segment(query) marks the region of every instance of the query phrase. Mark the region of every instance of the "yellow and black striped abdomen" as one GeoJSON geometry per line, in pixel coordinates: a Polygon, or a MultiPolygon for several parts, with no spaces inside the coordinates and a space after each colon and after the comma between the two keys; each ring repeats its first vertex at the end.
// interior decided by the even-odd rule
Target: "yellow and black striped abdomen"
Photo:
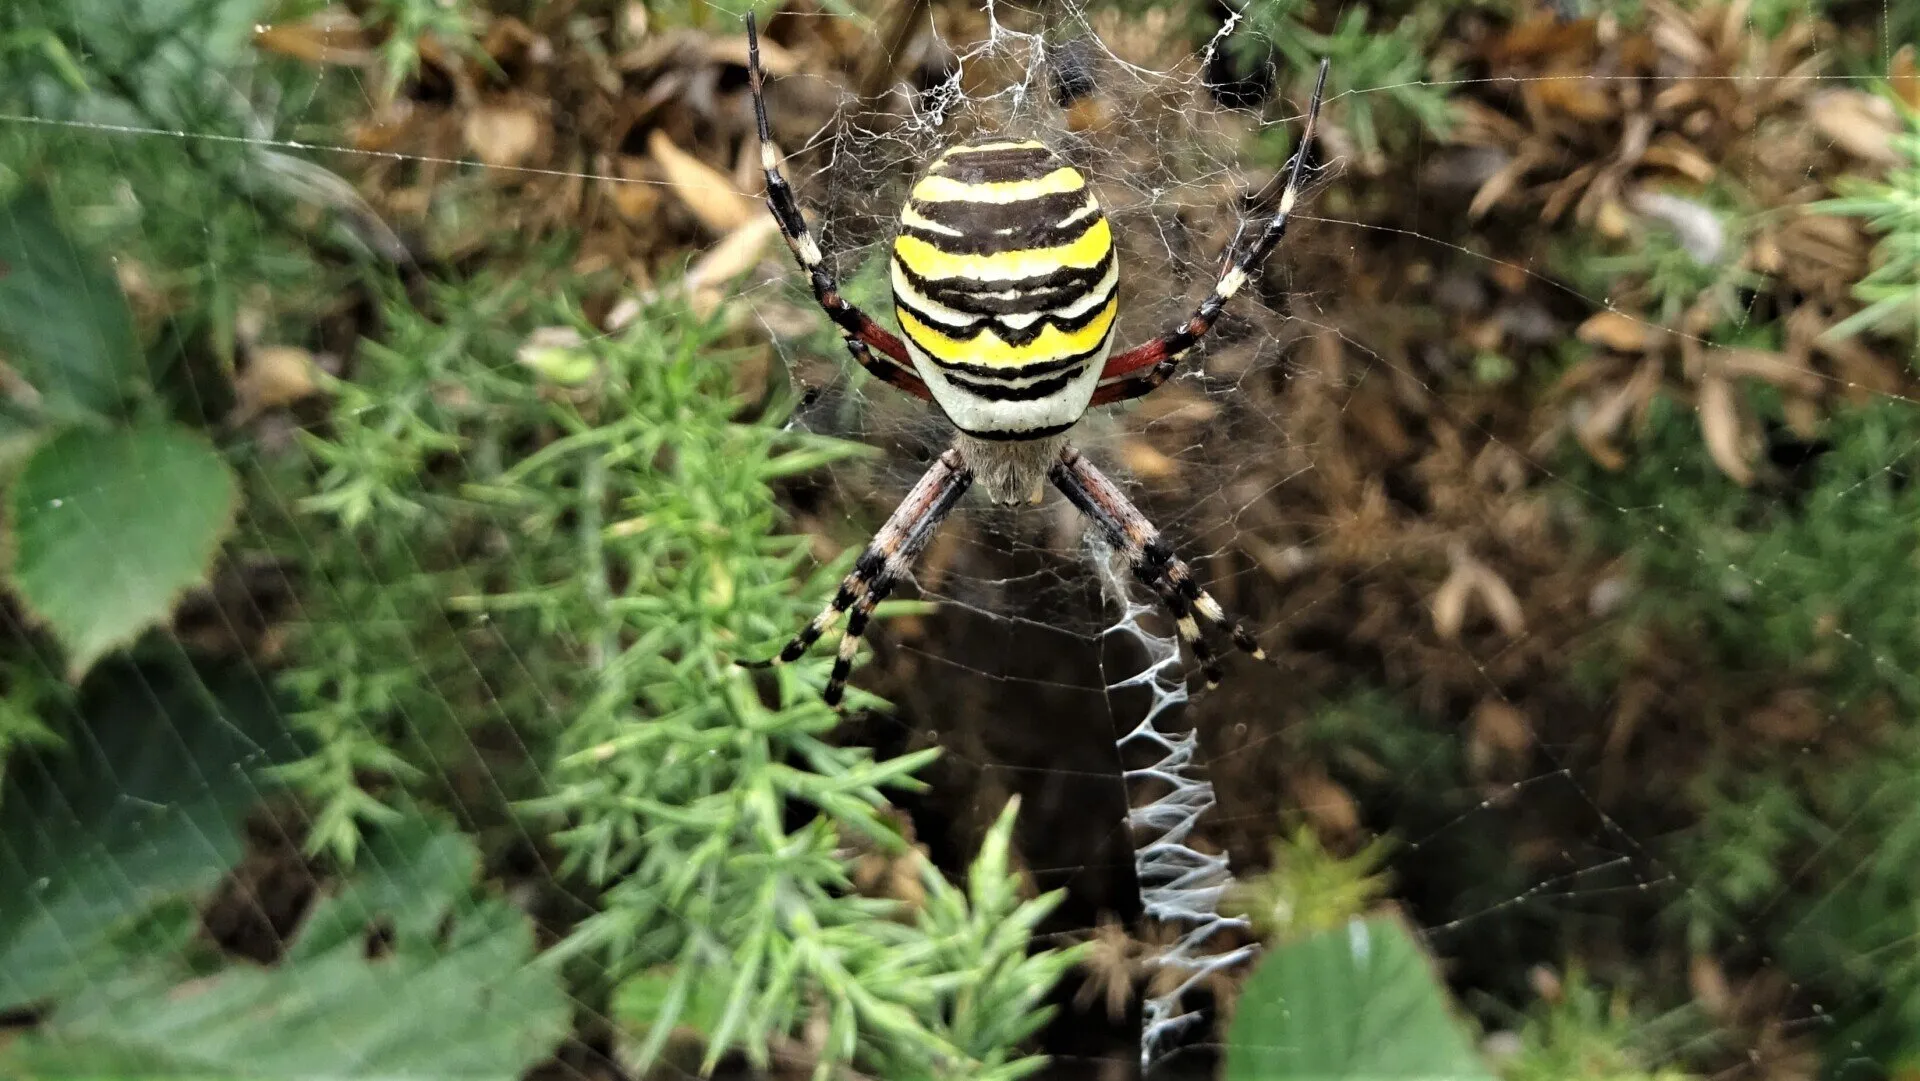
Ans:
{"type": "Polygon", "coordinates": [[[969,434],[994,439],[1033,439],[1064,431],[1083,415],[1110,347],[1116,308],[1117,263],[1110,225],[1081,174],[1039,142],[998,140],[956,146],[945,151],[914,187],[902,214],[890,269],[896,313],[918,372],[950,419],[969,434]]]}

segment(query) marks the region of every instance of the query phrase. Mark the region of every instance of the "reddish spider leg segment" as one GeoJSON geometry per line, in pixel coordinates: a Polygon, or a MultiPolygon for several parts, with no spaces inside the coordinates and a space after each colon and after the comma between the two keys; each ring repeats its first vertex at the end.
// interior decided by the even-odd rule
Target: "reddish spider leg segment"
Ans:
{"type": "Polygon", "coordinates": [[[1311,147],[1329,65],[1323,59],[1309,106],[1301,139],[1275,214],[1255,242],[1236,258],[1232,253],[1239,245],[1239,235],[1227,246],[1224,271],[1209,295],[1182,325],[1140,346],[1115,355],[1107,361],[1090,405],[1110,404],[1146,394],[1174,375],[1188,350],[1213,327],[1224,307],[1244,286],[1284,237],[1299,192],[1304,165],[1311,147]]]}
{"type": "Polygon", "coordinates": [[[766,200],[781,233],[801,268],[808,274],[816,300],[840,329],[848,350],[859,364],[878,379],[926,401],[932,398],[923,381],[911,370],[911,361],[901,341],[840,295],[837,282],[825,267],[822,252],[809,231],[792,190],[778,166],[778,158],[772,142],[764,94],[765,75],[760,63],[756,24],[751,12],[745,17],[749,41],[749,79],[767,191],[766,200]],[[876,348],[886,359],[874,355],[876,348]]]}
{"type": "Polygon", "coordinates": [[[1051,482],[1125,554],[1136,578],[1157,593],[1173,615],[1179,635],[1200,662],[1208,689],[1218,686],[1221,676],[1216,654],[1202,636],[1196,617],[1227,631],[1236,646],[1256,659],[1265,659],[1265,653],[1247,630],[1226,614],[1218,602],[1197,584],[1189,567],[1164,543],[1157,529],[1112,482],[1073,447],[1064,447],[1050,474],[1051,482]]]}
{"type": "Polygon", "coordinates": [[[839,704],[857,648],[873,611],[910,568],[945,517],[972,483],[973,477],[957,449],[948,448],[936,460],[866,547],[828,605],[784,647],[772,664],[789,663],[800,658],[845,612],[848,620],[823,698],[830,706],[839,704]]]}

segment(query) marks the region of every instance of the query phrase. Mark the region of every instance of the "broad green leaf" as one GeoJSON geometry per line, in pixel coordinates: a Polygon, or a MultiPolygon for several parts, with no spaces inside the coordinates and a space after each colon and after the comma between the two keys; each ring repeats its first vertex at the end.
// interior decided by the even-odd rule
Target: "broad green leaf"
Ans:
{"type": "Polygon", "coordinates": [[[74,428],[63,433],[36,450],[8,494],[13,554],[11,574],[15,590],[33,613],[50,627],[67,651],[70,677],[77,679],[103,654],[131,641],[143,630],[166,619],[181,591],[204,580],[219,543],[232,525],[238,492],[233,473],[210,444],[183,428],[167,426],[108,431],[74,428]]]}
{"type": "Polygon", "coordinates": [[[140,373],[142,362],[129,308],[109,266],[103,261],[79,250],[60,228],[51,203],[43,191],[28,189],[0,208],[0,354],[39,395],[45,409],[56,416],[113,415],[140,373]]]}
{"type": "Polygon", "coordinates": [[[1346,926],[1277,946],[1266,956],[1245,987],[1230,1032],[1225,1076],[1228,1081],[1493,1081],[1456,1021],[1425,953],[1398,920],[1377,918],[1351,921],[1346,926]]]}
{"type": "Polygon", "coordinates": [[[200,676],[190,669],[116,664],[103,667],[84,687],[62,749],[14,749],[0,807],[0,1012],[54,996],[118,969],[132,949],[153,937],[150,915],[157,906],[211,887],[239,858],[238,823],[260,795],[260,777],[268,765],[294,756],[277,711],[256,675],[239,669],[200,676]]]}
{"type": "Polygon", "coordinates": [[[0,1075],[26,1080],[190,1077],[197,1081],[309,1081],[320,1078],[426,1081],[515,1081],[555,1049],[567,1030],[571,1008],[554,972],[534,963],[534,929],[525,914],[498,898],[473,899],[472,873],[479,861],[470,840],[411,826],[383,846],[370,848],[359,872],[340,895],[320,901],[283,961],[267,968],[238,963],[211,976],[195,978],[178,963],[154,960],[93,984],[62,1002],[45,1022],[0,1053],[0,1075]],[[431,931],[419,917],[436,913],[431,931]]]}

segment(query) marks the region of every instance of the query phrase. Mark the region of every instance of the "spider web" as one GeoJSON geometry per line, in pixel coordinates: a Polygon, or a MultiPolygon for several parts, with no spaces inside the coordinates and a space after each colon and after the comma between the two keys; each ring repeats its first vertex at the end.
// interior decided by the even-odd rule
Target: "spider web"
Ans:
{"type": "MultiPolygon", "coordinates": [[[[1785,977],[1763,950],[1830,946],[1817,905],[1774,923],[1803,874],[1840,886],[1870,866],[1822,866],[1820,850],[1783,872],[1772,892],[1737,910],[1671,844],[1676,798],[1635,800],[1636,739],[1679,748],[1670,728],[1698,703],[1632,667],[1584,698],[1550,670],[1625,648],[1610,622],[1646,585],[1567,523],[1596,518],[1758,608],[1790,577],[1791,550],[1733,560],[1665,500],[1633,501],[1582,460],[1577,438],[1631,385],[1632,365],[1569,384],[1562,427],[1541,431],[1493,394],[1460,393],[1465,369],[1488,355],[1538,366],[1594,312],[1646,321],[1602,291],[1500,246],[1510,225],[1460,230],[1468,199],[1499,167],[1485,147],[1418,136],[1380,171],[1342,122],[1407,88],[1376,84],[1336,93],[1299,226],[1176,381],[1132,407],[1090,415],[1073,438],[1124,484],[1207,585],[1276,655],[1270,668],[1229,655],[1226,686],[1190,700],[1173,679],[1184,664],[1160,620],[1060,499],[1008,512],[965,502],[923,560],[913,583],[936,607],[876,630],[877,662],[857,677],[900,705],[853,726],[879,743],[940,745],[930,793],[907,803],[925,832],[973,836],[1014,792],[1024,796],[1020,849],[1036,887],[1071,891],[1051,937],[1070,942],[1147,914],[1206,929],[1227,869],[1244,880],[1265,870],[1283,822],[1305,820],[1337,846],[1392,832],[1395,897],[1489,1029],[1576,960],[1618,973],[1624,955],[1679,939],[1674,913],[1712,931],[1689,982],[1695,1019],[1673,1057],[1710,1045],[1723,1076],[1796,1077],[1836,1009],[1819,988],[1875,957],[1841,954],[1785,977]],[[1195,892],[1153,893],[1154,844],[1192,846],[1195,892]],[[1501,319],[1506,333],[1493,348],[1456,340],[1501,319]]],[[[1304,73],[1281,63],[1279,92],[1264,107],[1224,108],[1206,78],[1227,38],[1170,47],[1167,23],[1067,4],[1041,15],[1005,5],[922,14],[900,48],[884,53],[894,91],[860,105],[835,81],[801,73],[776,79],[769,96],[788,171],[850,296],[878,316],[887,308],[881,269],[899,201],[918,168],[944,143],[985,128],[1037,134],[1088,175],[1113,221],[1124,270],[1118,341],[1131,345],[1182,318],[1214,281],[1221,249],[1251,221],[1298,128],[1304,73]],[[1056,92],[1084,72],[1093,91],[1065,106],[1056,92]]],[[[818,532],[858,545],[947,438],[940,420],[857,372],[811,312],[792,268],[771,251],[738,293],[794,384],[813,392],[792,423],[879,446],[882,457],[826,468],[794,493],[818,532]]],[[[1103,1033],[1099,1006],[1080,1004],[1050,1041],[1058,1076],[1129,1076],[1144,1054],[1166,1076],[1208,1076],[1223,1045],[1208,1021],[1214,986],[1202,978],[1170,998],[1164,986],[1103,1033]]],[[[319,171],[351,173],[359,153],[334,140],[60,120],[98,145],[148,138],[238,142],[319,171]]],[[[1911,407],[1904,385],[1874,385],[1838,364],[1811,367],[1812,399],[1911,407]]],[[[1824,648],[1876,671],[1899,665],[1898,630],[1836,627],[1824,648]]],[[[1821,732],[1875,706],[1883,688],[1862,683],[1816,709],[1814,733],[1780,737],[1817,750],[1821,732]]],[[[1860,815],[1834,819],[1825,851],[1852,854],[1893,780],[1862,794],[1860,815]]],[[[1898,440],[1879,450],[1880,474],[1905,477],[1917,444],[1898,440]]],[[[1735,185],[1763,186],[1770,170],[1748,159],[1721,164],[1735,185]]],[[[1895,1063],[1832,1057],[1828,1069],[1876,1077],[1895,1063]]],[[[1236,973],[1241,937],[1203,941],[1236,973]]],[[[561,168],[555,178],[640,183],[602,170],[561,168]]],[[[1473,94],[1474,82],[1420,78],[1412,86],[1473,94]]],[[[1639,206],[1649,229],[1687,214],[1639,206]]],[[[438,155],[383,149],[393,160],[426,164],[438,155]]],[[[1807,77],[1774,73],[1756,81],[1785,89],[1807,77]]],[[[1920,946],[1919,931],[1890,941],[1889,952],[1920,946]]],[[[1871,476],[1840,499],[1875,497],[1871,476]]],[[[1543,170],[1577,168],[1564,148],[1543,170]]],[[[1651,1010],[1685,1005],[1649,990],[1651,1010]]],[[[461,170],[503,169],[450,154],[461,170]]]]}
{"type": "MultiPolygon", "coordinates": [[[[1385,249],[1433,274],[1505,279],[1536,299],[1505,314],[1534,353],[1581,322],[1569,312],[1637,314],[1550,266],[1440,225],[1498,165],[1427,136],[1385,170],[1398,212],[1355,208],[1343,183],[1368,184],[1366,154],[1341,127],[1357,98],[1396,91],[1375,85],[1332,96],[1332,128],[1297,227],[1266,269],[1266,289],[1244,295],[1161,402],[1090,417],[1073,435],[1106,468],[1133,471],[1136,497],[1215,591],[1246,613],[1267,648],[1356,620],[1355,595],[1380,591],[1411,560],[1428,595],[1390,602],[1408,640],[1367,643],[1385,652],[1327,678],[1283,657],[1274,673],[1229,656],[1227,686],[1195,703],[1166,678],[1180,669],[1171,639],[1062,502],[1014,514],[965,507],[918,581],[939,614],[881,635],[887,688],[969,773],[1006,777],[974,788],[1020,791],[1029,805],[1107,806],[1080,835],[1094,854],[1033,866],[1037,883],[1093,893],[1092,905],[1168,918],[1176,925],[1147,956],[1181,972],[1144,1001],[1143,1062],[1204,1076],[1211,1037],[1186,1011],[1208,976],[1245,959],[1231,933],[1205,957],[1229,863],[1243,873],[1269,865],[1256,836],[1288,812],[1329,830],[1368,833],[1382,806],[1354,808],[1350,789],[1316,767],[1289,769],[1286,727],[1318,714],[1352,717],[1352,688],[1389,672],[1468,757],[1446,791],[1410,792],[1424,781],[1375,778],[1373,799],[1423,805],[1395,864],[1446,880],[1444,866],[1497,834],[1517,850],[1492,880],[1440,887],[1449,896],[1409,902],[1437,956],[1466,969],[1482,951],[1530,954],[1535,979],[1578,959],[1540,937],[1552,925],[1611,935],[1685,909],[1701,922],[1726,921],[1736,942],[1759,941],[1782,893],[1752,913],[1725,911],[1722,896],[1678,861],[1661,825],[1621,795],[1629,783],[1596,747],[1648,706],[1623,686],[1579,708],[1599,734],[1538,713],[1572,707],[1527,688],[1527,670],[1561,648],[1605,651],[1604,632],[1532,631],[1528,605],[1569,583],[1547,585],[1577,553],[1563,549],[1532,563],[1533,599],[1495,571],[1475,633],[1434,633],[1491,569],[1478,553],[1513,548],[1495,522],[1416,542],[1425,552],[1367,550],[1326,507],[1292,501],[1328,456],[1348,453],[1347,424],[1395,438],[1399,410],[1438,411],[1473,448],[1442,466],[1471,474],[1522,470],[1539,488],[1566,492],[1738,591],[1762,591],[1783,554],[1724,566],[1661,504],[1621,503],[1560,452],[1570,433],[1529,431],[1447,393],[1461,362],[1383,335],[1367,305],[1448,304],[1447,282],[1408,276],[1354,304],[1337,269],[1352,249],[1385,249]],[[1096,736],[1023,740],[1001,732],[1009,715],[1037,716],[1051,728],[1089,717],[1096,736]],[[1438,651],[1468,669],[1465,681],[1422,680],[1416,671],[1438,651]],[[1110,772],[1098,768],[1108,736],[1121,748],[1110,772]],[[1192,876],[1170,897],[1157,873],[1192,876]],[[1077,649],[1094,669],[1053,660],[1077,649]],[[1073,770],[1031,764],[1064,756],[1073,770]]],[[[991,4],[957,41],[933,31],[919,44],[925,91],[888,98],[891,114],[869,117],[848,103],[788,160],[814,164],[800,187],[843,278],[874,280],[904,188],[940,145],[980,129],[1038,135],[1087,174],[1115,223],[1125,276],[1118,349],[1180,321],[1218,275],[1220,251],[1271,206],[1241,196],[1271,189],[1311,73],[1282,70],[1280,99],[1261,111],[1225,108],[1207,84],[1235,19],[1192,55],[1128,39],[1105,11],[1072,9],[1046,25],[1022,9],[991,4]],[[1117,105],[1093,118],[1057,103],[1061,67],[1084,71],[1117,105]],[[1277,140],[1264,167],[1246,165],[1248,142],[1277,140]]],[[[1830,1009],[1810,986],[1752,980],[1741,993],[1776,1000],[1766,1023],[1727,1008],[1723,974],[1695,965],[1697,999],[1689,1049],[1718,1042],[1733,1075],[1799,1076],[1793,1045],[1825,1033],[1830,1009]]],[[[924,461],[944,438],[941,426],[853,378],[852,407],[831,398],[800,417],[924,461]]],[[[918,466],[835,477],[841,503],[878,486],[877,515],[918,466]]],[[[1909,400],[1831,370],[1819,374],[1823,395],[1909,400]]],[[[1603,614],[1634,584],[1616,570],[1578,599],[1603,614]]],[[[1639,213],[1653,225],[1702,210],[1640,195],[1639,213]]],[[[786,361],[802,385],[842,388],[798,349],[786,361]]],[[[1836,712],[1859,708],[1875,691],[1864,685],[1841,694],[1836,712]]],[[[1898,473],[1915,444],[1889,446],[1882,468],[1898,473]]],[[[1379,485],[1365,497],[1389,503],[1418,500],[1379,485]]],[[[1853,638],[1875,668],[1888,663],[1869,640],[1853,638]]],[[[1750,308],[1734,316],[1742,330],[1768,318],[1750,308]]],[[[1735,185],[1760,165],[1730,161],[1735,185]]],[[[872,310],[887,307],[878,289],[861,298],[872,310]]]]}

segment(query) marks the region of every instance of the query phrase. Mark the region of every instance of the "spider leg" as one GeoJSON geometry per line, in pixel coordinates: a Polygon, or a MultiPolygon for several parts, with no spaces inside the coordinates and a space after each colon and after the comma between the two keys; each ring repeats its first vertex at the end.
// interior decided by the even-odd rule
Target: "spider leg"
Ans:
{"type": "Polygon", "coordinates": [[[1188,565],[1173,554],[1151,522],[1127,499],[1120,489],[1073,447],[1064,446],[1049,475],[1055,486],[1125,554],[1137,579],[1156,591],[1174,617],[1177,631],[1199,661],[1209,689],[1221,680],[1215,654],[1201,636],[1200,619],[1227,632],[1237,648],[1260,660],[1267,656],[1252,635],[1197,583],[1188,565]]]}
{"type": "Polygon", "coordinates": [[[788,642],[775,659],[749,667],[789,663],[800,658],[845,613],[847,622],[823,697],[829,705],[839,705],[857,649],[873,611],[911,567],[945,517],[972,483],[973,477],[957,449],[949,448],[938,457],[864,550],[828,605],[788,642]]]}
{"type": "Polygon", "coordinates": [[[1106,362],[1091,404],[1100,405],[1127,400],[1150,392],[1175,374],[1182,359],[1195,343],[1211,330],[1225,306],[1239,291],[1284,237],[1300,188],[1304,165],[1310,153],[1329,65],[1323,59],[1308,108],[1303,133],[1275,213],[1253,243],[1234,257],[1241,238],[1237,234],[1222,258],[1224,268],[1212,291],[1184,323],[1140,346],[1111,356],[1106,362]]]}
{"type": "Polygon", "coordinates": [[[817,302],[838,327],[853,358],[874,377],[924,400],[932,398],[924,383],[913,370],[911,359],[899,339],[841,296],[837,282],[825,265],[823,254],[807,226],[791,186],[782,174],[772,140],[764,94],[765,74],[760,62],[756,23],[751,11],[745,15],[749,47],[749,77],[767,192],[766,201],[786,243],[809,278],[817,302]]]}

